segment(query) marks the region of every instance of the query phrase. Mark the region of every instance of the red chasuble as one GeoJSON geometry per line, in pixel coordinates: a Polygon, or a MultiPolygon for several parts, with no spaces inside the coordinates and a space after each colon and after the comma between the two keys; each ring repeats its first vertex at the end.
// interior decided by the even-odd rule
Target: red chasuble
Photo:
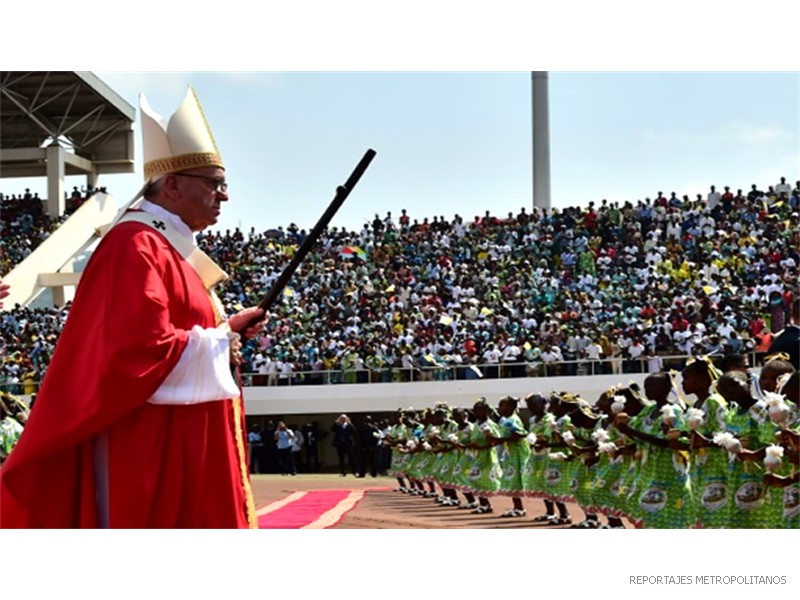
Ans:
{"type": "Polygon", "coordinates": [[[234,528],[249,527],[249,484],[241,435],[242,417],[237,401],[225,400],[186,405],[154,405],[147,402],[177,363],[187,343],[191,327],[213,328],[216,324],[210,298],[195,271],[158,232],[146,225],[128,222],[115,226],[100,243],[83,273],[76,296],[30,418],[18,444],[0,471],[0,527],[234,528]]]}

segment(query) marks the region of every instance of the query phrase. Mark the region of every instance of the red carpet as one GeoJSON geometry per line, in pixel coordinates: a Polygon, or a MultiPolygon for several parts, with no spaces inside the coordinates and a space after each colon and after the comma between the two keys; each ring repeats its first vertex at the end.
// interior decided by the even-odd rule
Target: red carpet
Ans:
{"type": "Polygon", "coordinates": [[[281,500],[261,508],[257,512],[259,529],[324,529],[336,525],[365,496],[366,490],[320,490],[307,492],[296,492],[281,500]]]}

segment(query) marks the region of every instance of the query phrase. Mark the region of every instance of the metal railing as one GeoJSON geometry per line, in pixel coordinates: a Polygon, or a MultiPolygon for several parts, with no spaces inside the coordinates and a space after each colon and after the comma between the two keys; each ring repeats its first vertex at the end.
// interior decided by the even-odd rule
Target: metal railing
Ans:
{"type": "MultiPolygon", "coordinates": [[[[257,387],[266,386],[321,385],[413,382],[418,381],[444,381],[482,379],[500,379],[563,376],[619,375],[650,372],[650,358],[644,358],[628,359],[619,358],[595,360],[584,359],[552,362],[539,361],[490,364],[458,364],[435,366],[418,366],[410,368],[388,367],[378,369],[297,371],[283,374],[242,373],[244,385],[257,387]]],[[[661,362],[661,370],[681,370],[688,360],[695,357],[688,355],[657,356],[661,362]]],[[[746,354],[749,366],[756,366],[756,354],[746,354]]]]}

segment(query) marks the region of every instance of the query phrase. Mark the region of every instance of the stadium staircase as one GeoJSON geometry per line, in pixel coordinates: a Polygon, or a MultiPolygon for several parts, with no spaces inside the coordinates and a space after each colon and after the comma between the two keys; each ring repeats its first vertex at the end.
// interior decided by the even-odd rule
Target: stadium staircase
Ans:
{"type": "Polygon", "coordinates": [[[100,238],[117,213],[114,197],[108,194],[98,193],[88,199],[62,224],[27,257],[9,273],[3,276],[3,280],[10,285],[10,296],[4,300],[4,307],[11,310],[15,305],[28,306],[47,288],[52,288],[54,303],[59,306],[73,297],[75,288],[81,273],[74,272],[76,260],[100,238]]]}

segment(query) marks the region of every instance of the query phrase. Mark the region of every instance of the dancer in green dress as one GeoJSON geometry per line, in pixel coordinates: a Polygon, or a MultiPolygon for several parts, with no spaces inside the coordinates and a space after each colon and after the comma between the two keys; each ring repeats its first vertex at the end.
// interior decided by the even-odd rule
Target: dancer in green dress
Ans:
{"type": "MultiPolygon", "coordinates": [[[[559,518],[555,513],[555,503],[545,490],[545,471],[548,464],[548,441],[552,433],[552,429],[546,418],[548,407],[548,398],[541,394],[535,393],[527,396],[524,401],[530,413],[528,442],[532,444],[531,460],[529,462],[528,477],[526,486],[529,496],[542,499],[545,507],[545,514],[535,517],[533,522],[545,522],[559,518]]],[[[564,504],[560,503],[561,517],[568,518],[568,513],[564,504]]],[[[555,418],[551,415],[552,421],[555,422],[555,418]]]]}
{"type": "Polygon", "coordinates": [[[526,472],[528,471],[531,452],[527,439],[527,431],[517,412],[519,399],[512,396],[506,396],[500,400],[498,407],[500,418],[498,425],[500,434],[496,437],[489,432],[485,433],[488,443],[497,446],[498,456],[502,472],[498,494],[512,497],[513,508],[500,516],[505,517],[518,517],[525,516],[526,512],[523,505],[522,498],[527,492],[526,472]]]}
{"type": "Polygon", "coordinates": [[[403,411],[398,409],[391,417],[392,425],[382,443],[391,448],[391,460],[390,464],[389,475],[395,477],[398,482],[398,487],[394,491],[405,493],[410,492],[410,485],[406,485],[406,466],[407,454],[400,452],[399,447],[406,443],[407,432],[407,428],[403,421],[403,411]]]}
{"type": "Polygon", "coordinates": [[[457,424],[457,439],[454,445],[456,457],[453,468],[455,488],[464,495],[466,502],[458,508],[472,510],[477,509],[479,505],[470,487],[469,475],[472,470],[475,460],[476,451],[467,447],[470,442],[474,425],[470,411],[462,408],[456,408],[453,412],[453,417],[457,424]]]}
{"type": "MultiPolygon", "coordinates": [[[[746,373],[732,372],[721,376],[717,383],[717,390],[728,403],[730,407],[725,428],[734,435],[741,449],[735,453],[735,460],[729,460],[729,481],[732,500],[730,507],[729,526],[733,528],[776,528],[782,526],[783,491],[765,486],[763,480],[763,461],[766,455],[766,448],[775,443],[775,434],[779,429],[769,420],[766,404],[753,397],[750,390],[750,381],[746,373]]],[[[775,471],[779,475],[787,475],[791,468],[785,462],[783,468],[775,471]]]]}
{"type": "Polygon", "coordinates": [[[618,430],[613,421],[614,415],[612,408],[613,400],[616,394],[616,387],[602,393],[595,404],[595,410],[604,418],[599,427],[592,432],[592,439],[597,446],[598,462],[593,469],[592,492],[593,505],[589,508],[590,512],[606,515],[609,523],[600,528],[625,528],[621,518],[626,515],[619,507],[619,494],[612,494],[612,485],[616,484],[614,490],[619,491],[622,475],[627,472],[635,446],[627,444],[627,437],[618,430]]]}
{"type": "Polygon", "coordinates": [[[537,447],[547,450],[546,460],[543,471],[543,496],[554,503],[559,512],[558,516],[546,515],[535,518],[534,521],[544,521],[550,524],[559,525],[571,524],[572,521],[565,503],[570,489],[570,471],[568,462],[572,457],[559,433],[562,428],[569,428],[569,418],[565,416],[572,410],[573,406],[568,402],[563,401],[562,396],[557,394],[552,394],[549,398],[546,412],[543,417],[542,434],[541,439],[537,440],[537,447]]]}
{"type": "Polygon", "coordinates": [[[416,467],[419,478],[422,482],[428,484],[428,490],[423,492],[422,496],[426,498],[436,498],[440,495],[436,492],[433,473],[434,469],[435,456],[432,451],[431,437],[438,432],[438,428],[434,426],[433,421],[434,409],[425,409],[421,418],[423,429],[420,438],[420,445],[416,467]]]}
{"type": "Polygon", "coordinates": [[[435,500],[442,506],[458,506],[459,503],[454,485],[454,481],[452,469],[455,463],[454,441],[457,441],[457,424],[450,416],[449,408],[445,405],[439,405],[434,412],[433,419],[433,424],[436,429],[429,438],[433,447],[432,452],[435,456],[433,471],[434,479],[442,489],[442,495],[435,500]]]}
{"type": "Polygon", "coordinates": [[[783,502],[782,519],[780,527],[788,529],[800,529],[800,422],[795,422],[791,427],[787,427],[781,430],[778,441],[780,446],[784,451],[784,455],[781,461],[789,465],[789,474],[785,475],[769,472],[764,475],[763,480],[767,487],[779,491],[783,496],[783,502]]]}
{"type": "Polygon", "coordinates": [[[796,371],[779,380],[778,390],[789,409],[788,416],[779,410],[774,413],[768,408],[767,415],[779,429],[772,446],[761,452],[751,453],[744,449],[738,456],[741,460],[763,460],[764,474],[762,480],[767,489],[767,495],[777,494],[782,500],[771,500],[782,505],[780,513],[774,527],[794,529],[800,528],[800,473],[797,468],[800,464],[800,420],[798,412],[798,404],[800,400],[800,374],[796,371]]]}
{"type": "Polygon", "coordinates": [[[670,404],[671,381],[667,373],[649,374],[644,383],[645,394],[653,403],[644,407],[640,414],[628,424],[625,412],[616,416],[615,423],[620,432],[636,440],[641,458],[638,476],[640,483],[635,499],[638,509],[634,514],[635,525],[646,528],[690,528],[694,523],[690,480],[688,471],[689,463],[688,430],[682,409],[676,404],[670,404]],[[680,440],[681,433],[684,439],[680,440]]]}
{"type": "Polygon", "coordinates": [[[714,385],[719,373],[708,358],[704,357],[687,364],[682,371],[682,384],[685,394],[694,394],[698,400],[690,407],[703,412],[695,419],[687,413],[687,423],[691,430],[691,451],[689,472],[692,488],[695,526],[707,528],[724,528],[728,526],[731,502],[731,494],[729,482],[728,452],[713,442],[713,435],[724,432],[728,409],[727,403],[720,395],[713,391],[714,385]]]}
{"type": "Polygon", "coordinates": [[[571,527],[582,529],[589,528],[594,529],[600,526],[598,515],[594,509],[593,492],[594,470],[599,458],[597,453],[598,445],[592,438],[593,431],[600,428],[602,420],[600,416],[594,413],[589,405],[584,400],[579,399],[577,406],[570,414],[573,429],[568,433],[564,432],[562,436],[575,457],[573,475],[574,482],[573,486],[575,501],[583,511],[585,515],[584,520],[571,527]]]}
{"type": "Polygon", "coordinates": [[[585,469],[579,453],[571,442],[577,436],[584,440],[587,435],[583,427],[585,423],[579,413],[581,405],[585,403],[583,399],[573,394],[562,392],[560,396],[560,407],[564,414],[556,422],[556,436],[564,445],[563,450],[555,455],[563,454],[566,456],[562,473],[562,482],[556,488],[556,493],[562,502],[578,502],[576,498],[585,469]]]}
{"type": "Polygon", "coordinates": [[[412,410],[408,410],[405,416],[405,423],[408,431],[406,443],[404,447],[401,451],[407,453],[406,466],[406,473],[411,486],[411,495],[420,496],[424,495],[425,491],[419,467],[421,454],[424,451],[422,446],[424,433],[424,427],[422,423],[417,420],[417,413],[412,410]]]}
{"type": "MultiPolygon", "coordinates": [[[[642,486],[639,477],[640,472],[643,466],[643,456],[638,444],[626,435],[624,439],[628,442],[620,452],[626,455],[627,470],[622,480],[622,493],[618,504],[620,512],[633,524],[642,519],[642,511],[638,501],[642,486]]],[[[617,390],[617,395],[624,400],[624,412],[628,414],[634,424],[638,427],[645,409],[651,402],[645,399],[641,393],[637,384],[632,383],[627,386],[617,390]]]]}
{"type": "Polygon", "coordinates": [[[501,471],[495,445],[490,444],[487,434],[492,437],[499,437],[500,433],[498,425],[490,418],[491,410],[486,400],[482,397],[473,407],[476,423],[471,435],[470,442],[466,447],[476,451],[474,464],[468,476],[469,484],[472,491],[479,499],[480,506],[471,512],[475,514],[492,513],[493,509],[489,497],[494,495],[499,491],[501,471]]]}

